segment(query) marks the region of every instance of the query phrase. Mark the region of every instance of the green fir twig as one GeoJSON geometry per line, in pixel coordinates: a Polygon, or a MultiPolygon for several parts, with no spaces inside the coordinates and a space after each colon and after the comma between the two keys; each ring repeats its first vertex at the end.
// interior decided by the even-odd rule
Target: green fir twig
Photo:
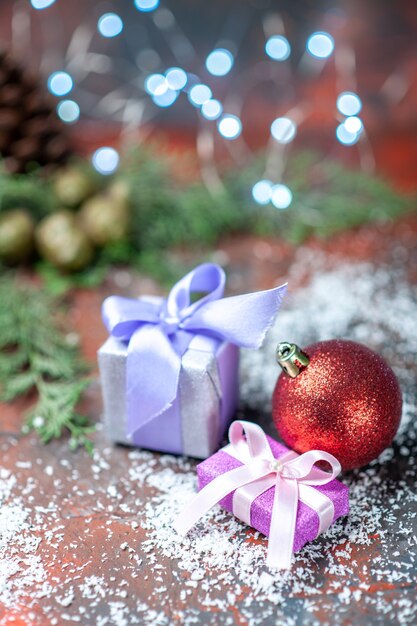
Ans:
{"type": "MultiPolygon", "coordinates": [[[[189,154],[170,158],[159,146],[142,146],[125,156],[117,173],[105,181],[95,181],[96,194],[115,182],[126,190],[130,214],[129,232],[123,240],[96,247],[94,263],[76,274],[64,274],[45,261],[37,262],[37,267],[49,292],[60,295],[73,287],[97,285],[105,278],[107,268],[116,265],[130,265],[168,284],[182,273],[175,250],[184,249],[193,252],[193,262],[207,257],[221,237],[236,233],[248,233],[276,237],[297,245],[310,236],[326,238],[338,232],[367,223],[382,223],[396,218],[417,206],[415,195],[401,195],[387,181],[359,170],[350,170],[341,163],[312,152],[297,152],[290,158],[280,179],[271,172],[267,173],[274,182],[281,180],[293,191],[293,201],[287,210],[279,210],[271,204],[260,206],[254,202],[251,192],[253,185],[265,175],[265,155],[256,155],[242,167],[218,166],[222,181],[218,188],[210,189],[195,175],[195,168],[188,181],[180,180],[175,173],[189,169],[189,154]]],[[[21,206],[29,210],[36,222],[46,213],[60,207],[55,191],[53,179],[39,172],[17,176],[8,175],[0,169],[0,211],[21,206]]],[[[78,160],[73,165],[91,179],[92,174],[86,161],[78,160]]]]}
{"type": "Polygon", "coordinates": [[[289,159],[282,181],[293,191],[293,201],[288,209],[280,210],[271,205],[261,206],[254,203],[251,192],[252,187],[263,175],[265,165],[263,156],[256,157],[241,169],[225,168],[222,181],[223,187],[216,191],[210,191],[201,180],[180,185],[170,173],[169,160],[157,156],[144,148],[134,152],[125,162],[119,173],[129,189],[132,215],[131,248],[138,253],[167,250],[175,246],[195,246],[208,249],[223,235],[242,232],[274,236],[298,244],[311,235],[327,237],[336,232],[365,223],[387,221],[415,208],[415,196],[402,196],[386,181],[358,170],[349,170],[344,165],[310,152],[299,152],[289,159]]]}
{"type": "Polygon", "coordinates": [[[80,361],[77,348],[69,339],[72,335],[66,335],[61,329],[56,319],[56,302],[47,294],[33,285],[18,283],[11,276],[0,279],[0,399],[8,403],[17,397],[36,391],[37,401],[28,414],[25,427],[36,432],[43,443],[62,436],[66,430],[70,433],[70,448],[84,446],[90,453],[93,445],[88,436],[95,429],[90,424],[88,418],[77,413],[76,408],[88,381],[84,378],[85,367],[80,361]]]}
{"type": "Polygon", "coordinates": [[[52,212],[57,206],[57,205],[50,182],[47,178],[42,177],[42,170],[26,174],[18,174],[12,175],[8,174],[0,162],[0,213],[10,209],[21,208],[29,210],[33,217],[37,220],[52,212]]]}

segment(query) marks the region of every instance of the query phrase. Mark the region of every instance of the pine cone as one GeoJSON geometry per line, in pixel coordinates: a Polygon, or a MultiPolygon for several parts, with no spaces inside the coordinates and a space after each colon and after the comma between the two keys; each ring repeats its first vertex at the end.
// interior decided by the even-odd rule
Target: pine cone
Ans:
{"type": "Polygon", "coordinates": [[[55,114],[55,103],[33,77],[23,70],[8,53],[0,50],[0,153],[9,172],[14,173],[21,173],[27,171],[29,165],[35,163],[42,166],[59,164],[66,161],[70,153],[70,146],[64,125],[55,114]]]}

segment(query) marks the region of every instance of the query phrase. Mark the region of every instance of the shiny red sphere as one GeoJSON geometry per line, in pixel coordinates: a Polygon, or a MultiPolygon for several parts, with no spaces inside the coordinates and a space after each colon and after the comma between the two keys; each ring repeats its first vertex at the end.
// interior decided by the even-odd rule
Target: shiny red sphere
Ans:
{"type": "Polygon", "coordinates": [[[341,340],[331,340],[313,344],[302,350],[311,360],[294,379],[283,372],[279,377],[274,391],[272,409],[273,419],[279,433],[286,445],[300,453],[313,449],[324,450],[336,456],[345,470],[363,466],[373,460],[391,443],[398,428],[401,416],[402,400],[400,387],[392,370],[379,355],[362,345],[351,341],[341,340]]]}

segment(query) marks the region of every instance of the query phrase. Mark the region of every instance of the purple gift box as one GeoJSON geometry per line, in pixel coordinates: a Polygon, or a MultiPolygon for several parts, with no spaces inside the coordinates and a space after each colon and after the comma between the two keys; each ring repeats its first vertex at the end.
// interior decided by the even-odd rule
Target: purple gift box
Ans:
{"type": "Polygon", "coordinates": [[[127,424],[126,367],[128,349],[127,344],[110,337],[100,349],[98,355],[104,402],[104,419],[106,431],[113,441],[120,443],[177,454],[182,454],[204,459],[218,449],[228,425],[235,411],[238,399],[238,377],[239,349],[235,345],[196,334],[182,358],[178,394],[171,406],[138,429],[130,436],[127,424]]]}
{"type": "Polygon", "coordinates": [[[225,273],[218,265],[208,263],[198,266],[174,285],[167,298],[130,298],[111,296],[104,301],[102,309],[103,320],[111,335],[98,352],[99,365],[103,392],[105,425],[108,433],[114,441],[166,452],[205,458],[217,450],[235,410],[238,398],[238,377],[239,347],[258,348],[277,313],[286,289],[286,285],[259,292],[224,298],[225,273]]]}
{"type": "MultiPolygon", "coordinates": [[[[243,465],[233,454],[232,446],[228,445],[198,465],[197,470],[199,491],[219,476],[243,465]]],[[[319,517],[316,511],[299,500],[297,513],[293,548],[293,552],[300,550],[306,543],[313,540],[317,537],[319,529],[319,517]]],[[[251,526],[265,535],[269,537],[271,522],[271,517],[275,491],[275,485],[256,498],[252,503],[250,511],[251,526]]],[[[349,510],[349,488],[337,480],[333,480],[327,484],[313,487],[332,501],[334,507],[333,522],[337,519],[348,514],[349,510]]],[[[289,457],[290,450],[280,443],[267,436],[268,442],[275,458],[289,457]]],[[[220,506],[233,514],[233,496],[234,490],[225,497],[219,501],[220,506]]],[[[291,453],[293,458],[299,455],[291,453]]]]}

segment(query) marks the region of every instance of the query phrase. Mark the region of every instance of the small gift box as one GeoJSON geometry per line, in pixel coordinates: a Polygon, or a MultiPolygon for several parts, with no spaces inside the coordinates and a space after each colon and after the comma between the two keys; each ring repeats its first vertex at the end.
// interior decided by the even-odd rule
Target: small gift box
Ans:
{"type": "Polygon", "coordinates": [[[161,451],[205,458],[216,450],[234,413],[238,398],[238,378],[239,346],[258,348],[278,311],[286,286],[246,295],[224,298],[225,274],[216,264],[202,264],[175,284],[167,298],[150,298],[130,299],[117,296],[108,297],[103,304],[103,320],[111,335],[98,352],[98,358],[103,392],[105,428],[114,441],[161,451]],[[203,295],[198,301],[192,295],[203,295]]]}
{"type": "Polygon", "coordinates": [[[299,455],[266,435],[258,425],[243,421],[234,421],[229,430],[230,444],[197,466],[199,492],[174,523],[174,528],[181,534],[185,534],[198,520],[205,513],[217,503],[243,521],[269,537],[267,564],[271,567],[290,568],[292,554],[327,530],[335,520],[349,513],[348,487],[334,479],[342,469],[335,457],[323,451],[313,450],[299,455]],[[324,461],[331,466],[330,474],[315,467],[316,463],[324,461]]]}

